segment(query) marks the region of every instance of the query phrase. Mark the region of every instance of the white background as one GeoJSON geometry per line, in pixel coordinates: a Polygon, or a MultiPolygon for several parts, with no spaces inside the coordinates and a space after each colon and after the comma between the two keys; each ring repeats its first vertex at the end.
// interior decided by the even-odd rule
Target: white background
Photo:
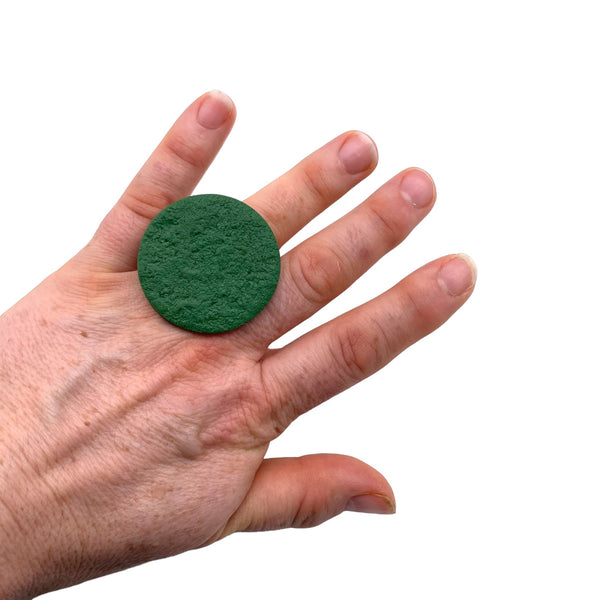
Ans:
{"type": "Polygon", "coordinates": [[[416,165],[430,171],[438,186],[438,206],[409,239],[305,327],[322,322],[380,292],[423,263],[450,252],[468,252],[479,265],[479,282],[472,298],[447,325],[413,347],[378,374],[298,420],[271,448],[270,456],[334,451],[358,456],[383,472],[395,489],[399,511],[393,517],[346,513],[318,528],[258,534],[238,534],[208,548],[153,563],[52,594],[52,600],[116,598],[397,598],[401,599],[592,598],[600,597],[600,416],[598,382],[598,293],[599,43],[597,2],[423,0],[391,2],[264,1],[74,2],[4,2],[0,11],[0,170],[0,310],[8,308],[82,246],[179,113],[202,92],[219,87],[236,101],[239,121],[198,192],[219,192],[243,199],[334,136],[348,129],[363,129],[377,142],[381,158],[376,172],[306,230],[311,233],[343,213],[403,167],[416,165]]]}

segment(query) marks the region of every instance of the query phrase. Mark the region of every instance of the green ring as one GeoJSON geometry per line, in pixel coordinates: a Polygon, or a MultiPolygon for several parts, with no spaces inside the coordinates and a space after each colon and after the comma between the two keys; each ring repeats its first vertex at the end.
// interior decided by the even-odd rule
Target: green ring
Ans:
{"type": "Polygon", "coordinates": [[[138,273],[141,286],[152,307],[172,324],[191,331],[205,333],[219,333],[237,328],[256,316],[267,305],[275,290],[280,276],[280,256],[277,241],[267,222],[250,206],[233,198],[216,194],[206,194],[183,198],[166,207],[151,221],[141,241],[138,256],[138,273]]]}

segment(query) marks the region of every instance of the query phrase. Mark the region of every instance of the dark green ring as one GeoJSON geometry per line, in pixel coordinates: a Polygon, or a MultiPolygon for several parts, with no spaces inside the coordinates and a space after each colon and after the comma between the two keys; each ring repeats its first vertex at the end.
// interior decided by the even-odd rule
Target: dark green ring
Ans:
{"type": "Polygon", "coordinates": [[[153,308],[168,321],[177,326],[194,332],[215,333],[229,331],[241,326],[259,313],[270,300],[276,288],[280,273],[280,256],[277,241],[267,222],[250,206],[231,197],[215,194],[206,194],[183,198],[166,207],[151,221],[141,241],[138,256],[138,274],[142,289],[153,308]]]}

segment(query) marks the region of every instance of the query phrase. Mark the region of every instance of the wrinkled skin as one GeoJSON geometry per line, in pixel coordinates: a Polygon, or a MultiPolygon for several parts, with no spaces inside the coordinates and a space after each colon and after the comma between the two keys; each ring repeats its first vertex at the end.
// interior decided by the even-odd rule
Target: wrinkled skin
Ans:
{"type": "MultiPolygon", "coordinates": [[[[422,267],[382,295],[277,350],[268,349],[273,342],[339,294],[410,232],[432,207],[436,191],[427,173],[414,168],[399,173],[352,212],[283,256],[281,279],[272,301],[256,318],[235,331],[214,335],[194,334],[171,325],[152,310],[141,290],[136,271],[137,246],[148,223],[159,210],[191,193],[234,125],[235,109],[228,97],[215,91],[199,98],[181,116],[104,221],[87,247],[0,318],[0,597],[25,598],[154,559],[210,544],[233,532],[316,525],[344,510],[394,513],[393,491],[382,475],[357,459],[336,455],[317,455],[298,458],[263,459],[269,445],[297,416],[375,372],[407,347],[443,323],[470,295],[474,282],[472,263],[461,255],[449,255],[422,267]]],[[[281,244],[374,169],[378,154],[370,138],[358,132],[347,132],[327,144],[247,201],[267,220],[281,244]]]]}

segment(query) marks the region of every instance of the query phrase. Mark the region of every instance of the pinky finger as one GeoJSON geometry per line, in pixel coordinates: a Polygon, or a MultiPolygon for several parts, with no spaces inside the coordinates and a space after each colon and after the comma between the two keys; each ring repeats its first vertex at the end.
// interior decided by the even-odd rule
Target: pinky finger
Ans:
{"type": "Polygon", "coordinates": [[[384,366],[405,349],[437,328],[465,303],[472,291],[476,276],[475,264],[466,255],[449,255],[421,267],[385,293],[306,334],[283,348],[270,354],[263,362],[263,378],[268,384],[278,431],[288,426],[296,417],[369,376],[384,366]]]}

